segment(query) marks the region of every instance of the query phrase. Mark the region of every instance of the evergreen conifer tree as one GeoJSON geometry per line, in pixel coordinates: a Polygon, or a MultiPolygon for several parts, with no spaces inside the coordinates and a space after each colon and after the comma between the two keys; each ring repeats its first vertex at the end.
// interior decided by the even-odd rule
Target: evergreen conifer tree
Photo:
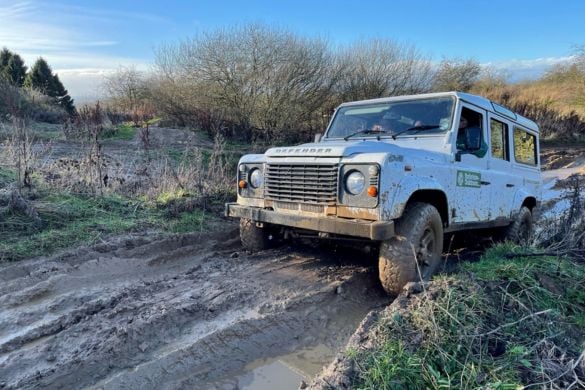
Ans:
{"type": "Polygon", "coordinates": [[[76,111],[74,104],[74,100],[68,95],[68,91],[64,87],[59,78],[57,74],[55,74],[53,82],[55,89],[54,93],[59,105],[67,111],[72,116],[76,111]]]}
{"type": "Polygon", "coordinates": [[[27,68],[24,64],[24,62],[18,54],[14,54],[9,60],[7,65],[3,71],[5,77],[13,84],[19,87],[23,86],[25,81],[27,68]]]}
{"type": "Polygon", "coordinates": [[[12,56],[13,55],[11,51],[9,51],[5,46],[0,53],[0,71],[4,69],[8,64],[9,61],[12,56]]]}
{"type": "Polygon", "coordinates": [[[36,89],[37,90],[44,94],[52,97],[56,97],[55,87],[54,83],[54,79],[51,68],[45,60],[41,56],[35,63],[26,77],[24,85],[27,87],[36,89]]]}
{"type": "Polygon", "coordinates": [[[33,88],[50,97],[54,98],[58,105],[62,107],[72,116],[76,111],[73,99],[68,95],[68,91],[64,87],[58,76],[53,74],[51,69],[47,62],[43,58],[39,58],[27,75],[24,85],[33,88]]]}

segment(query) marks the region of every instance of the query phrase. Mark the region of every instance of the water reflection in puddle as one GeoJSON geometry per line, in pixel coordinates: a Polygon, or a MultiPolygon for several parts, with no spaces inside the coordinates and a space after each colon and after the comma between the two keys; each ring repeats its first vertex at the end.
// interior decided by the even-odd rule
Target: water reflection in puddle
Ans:
{"type": "Polygon", "coordinates": [[[302,381],[308,382],[322,370],[324,362],[331,361],[335,353],[332,349],[323,344],[314,346],[299,350],[293,353],[273,359],[263,359],[252,363],[245,368],[250,371],[238,378],[237,389],[256,390],[265,390],[278,388],[279,390],[298,389],[299,385],[302,381]]]}
{"type": "Polygon", "coordinates": [[[239,378],[237,384],[237,389],[254,390],[271,390],[275,389],[286,390],[290,389],[294,390],[298,389],[300,381],[308,379],[281,361],[277,360],[269,364],[256,368],[239,378]]]}

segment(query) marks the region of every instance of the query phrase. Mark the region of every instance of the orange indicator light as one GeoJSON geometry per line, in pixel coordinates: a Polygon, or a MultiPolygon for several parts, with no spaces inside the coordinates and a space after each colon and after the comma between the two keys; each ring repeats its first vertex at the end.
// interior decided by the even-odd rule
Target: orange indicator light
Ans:
{"type": "Polygon", "coordinates": [[[376,187],[372,186],[370,186],[367,191],[368,195],[368,196],[372,197],[376,197],[378,193],[378,191],[376,187]]]}

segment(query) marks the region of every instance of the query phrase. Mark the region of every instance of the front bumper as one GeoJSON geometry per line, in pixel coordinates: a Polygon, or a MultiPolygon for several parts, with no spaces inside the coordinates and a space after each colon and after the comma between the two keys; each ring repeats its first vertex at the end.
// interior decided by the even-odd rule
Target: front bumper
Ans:
{"type": "Polygon", "coordinates": [[[235,203],[227,203],[225,206],[225,216],[244,218],[266,223],[335,234],[367,238],[378,241],[383,241],[392,238],[395,234],[393,221],[365,221],[353,220],[331,217],[310,217],[299,215],[282,214],[277,212],[256,207],[251,207],[239,205],[235,203]]]}

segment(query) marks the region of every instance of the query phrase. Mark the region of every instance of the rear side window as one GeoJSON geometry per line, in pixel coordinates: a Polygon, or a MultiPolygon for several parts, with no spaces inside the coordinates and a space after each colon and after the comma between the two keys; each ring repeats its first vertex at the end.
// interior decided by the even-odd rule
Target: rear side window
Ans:
{"type": "Polygon", "coordinates": [[[519,128],[514,128],[514,156],[516,161],[520,163],[534,166],[537,164],[536,151],[536,139],[535,135],[529,133],[519,128]]]}
{"type": "Polygon", "coordinates": [[[506,124],[494,119],[490,119],[490,130],[491,152],[493,158],[495,158],[509,161],[508,142],[508,127],[506,124]]]}

